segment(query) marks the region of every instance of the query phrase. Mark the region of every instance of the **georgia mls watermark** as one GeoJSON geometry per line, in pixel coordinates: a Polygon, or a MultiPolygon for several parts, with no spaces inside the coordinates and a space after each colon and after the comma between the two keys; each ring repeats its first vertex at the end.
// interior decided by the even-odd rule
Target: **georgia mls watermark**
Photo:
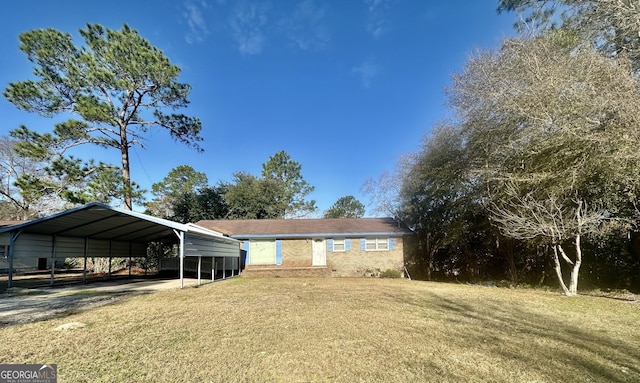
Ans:
{"type": "Polygon", "coordinates": [[[57,383],[57,364],[0,364],[0,383],[57,383]]]}

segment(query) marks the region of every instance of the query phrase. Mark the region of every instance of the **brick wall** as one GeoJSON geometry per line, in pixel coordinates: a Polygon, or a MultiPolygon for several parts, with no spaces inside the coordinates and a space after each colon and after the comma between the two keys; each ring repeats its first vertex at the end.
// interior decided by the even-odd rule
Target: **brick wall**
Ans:
{"type": "Polygon", "coordinates": [[[312,239],[287,239],[282,241],[282,267],[312,267],[312,239]]]}
{"type": "Polygon", "coordinates": [[[360,238],[351,238],[351,250],[342,252],[328,251],[328,241],[325,241],[327,267],[312,267],[312,239],[290,239],[282,240],[282,265],[248,265],[242,275],[279,276],[326,276],[324,275],[351,277],[370,276],[376,276],[385,270],[392,269],[404,274],[404,267],[405,249],[403,237],[394,237],[394,250],[374,251],[360,251],[360,238]]]}
{"type": "Polygon", "coordinates": [[[403,237],[394,237],[394,250],[386,250],[366,251],[360,250],[360,238],[351,238],[351,250],[343,252],[327,252],[327,264],[331,271],[332,276],[376,276],[380,273],[388,269],[396,270],[403,273],[404,259],[403,237]]]}
{"type": "Polygon", "coordinates": [[[275,277],[327,277],[331,275],[330,269],[326,267],[302,267],[282,268],[282,266],[273,266],[271,267],[252,267],[245,269],[242,273],[243,276],[275,277]]]}

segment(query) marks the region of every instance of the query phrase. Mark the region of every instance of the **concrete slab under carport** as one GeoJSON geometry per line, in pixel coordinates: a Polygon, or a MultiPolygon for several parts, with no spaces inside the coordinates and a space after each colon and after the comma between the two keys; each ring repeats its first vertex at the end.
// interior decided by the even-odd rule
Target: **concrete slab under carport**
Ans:
{"type": "MultiPolygon", "coordinates": [[[[1,287],[0,292],[0,299],[5,295],[10,295],[16,292],[30,290],[29,294],[36,294],[40,291],[50,293],[92,291],[117,292],[139,291],[137,292],[152,292],[171,289],[179,289],[181,285],[180,279],[175,278],[173,275],[169,276],[116,276],[109,278],[101,278],[97,280],[89,280],[84,283],[81,281],[73,281],[49,286],[47,278],[42,278],[37,282],[32,282],[29,284],[17,285],[16,287],[7,289],[2,280],[6,278],[0,278],[1,287]]],[[[213,282],[210,279],[184,278],[184,287],[195,287],[213,282]]],[[[221,281],[225,279],[216,279],[215,282],[221,281]]]]}

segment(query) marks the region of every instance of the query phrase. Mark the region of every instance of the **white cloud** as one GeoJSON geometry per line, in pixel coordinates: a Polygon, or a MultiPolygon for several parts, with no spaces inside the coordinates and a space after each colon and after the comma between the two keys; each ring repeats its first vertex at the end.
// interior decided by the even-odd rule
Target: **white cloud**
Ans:
{"type": "Polygon", "coordinates": [[[304,0],[297,4],[292,14],[286,18],[282,20],[281,24],[287,37],[294,45],[303,50],[323,50],[330,44],[330,37],[329,30],[325,22],[325,9],[319,6],[312,0],[304,0]]]}
{"type": "Polygon", "coordinates": [[[371,87],[371,82],[379,73],[379,66],[372,60],[366,60],[360,65],[352,69],[352,72],[360,77],[362,86],[367,89],[371,87]]]}
{"type": "Polygon", "coordinates": [[[235,40],[239,50],[242,54],[253,55],[261,54],[267,42],[266,33],[266,29],[268,18],[268,6],[264,4],[250,3],[245,3],[237,6],[234,11],[229,22],[235,40]]]}
{"type": "Polygon", "coordinates": [[[366,28],[369,33],[371,33],[373,37],[377,38],[383,35],[389,29],[388,14],[390,9],[395,2],[395,0],[364,0],[364,2],[367,7],[368,13],[367,24],[366,28]]]}
{"type": "Polygon", "coordinates": [[[206,8],[207,4],[203,2],[198,5],[190,1],[184,2],[184,8],[183,17],[186,22],[189,29],[188,33],[185,36],[185,40],[190,44],[203,41],[210,32],[209,31],[204,17],[202,12],[202,8],[206,8]]]}

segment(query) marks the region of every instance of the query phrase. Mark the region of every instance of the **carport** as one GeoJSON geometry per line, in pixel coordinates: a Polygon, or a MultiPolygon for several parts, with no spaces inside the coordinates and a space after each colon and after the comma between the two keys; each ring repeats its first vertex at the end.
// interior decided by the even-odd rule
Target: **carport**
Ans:
{"type": "Polygon", "coordinates": [[[184,287],[185,258],[189,258],[200,283],[203,258],[211,259],[211,280],[215,275],[216,259],[222,260],[224,277],[230,266],[232,276],[240,273],[240,242],[194,224],[183,224],[127,210],[116,208],[100,203],[92,203],[49,216],[24,223],[0,229],[0,240],[7,241],[8,287],[12,287],[14,260],[27,258],[48,259],[47,265],[51,270],[51,284],[54,284],[56,259],[73,258],[84,258],[83,282],[86,282],[86,257],[105,258],[121,257],[125,258],[146,257],[148,244],[152,242],[159,242],[178,245],[178,255],[180,287],[184,287]]]}

